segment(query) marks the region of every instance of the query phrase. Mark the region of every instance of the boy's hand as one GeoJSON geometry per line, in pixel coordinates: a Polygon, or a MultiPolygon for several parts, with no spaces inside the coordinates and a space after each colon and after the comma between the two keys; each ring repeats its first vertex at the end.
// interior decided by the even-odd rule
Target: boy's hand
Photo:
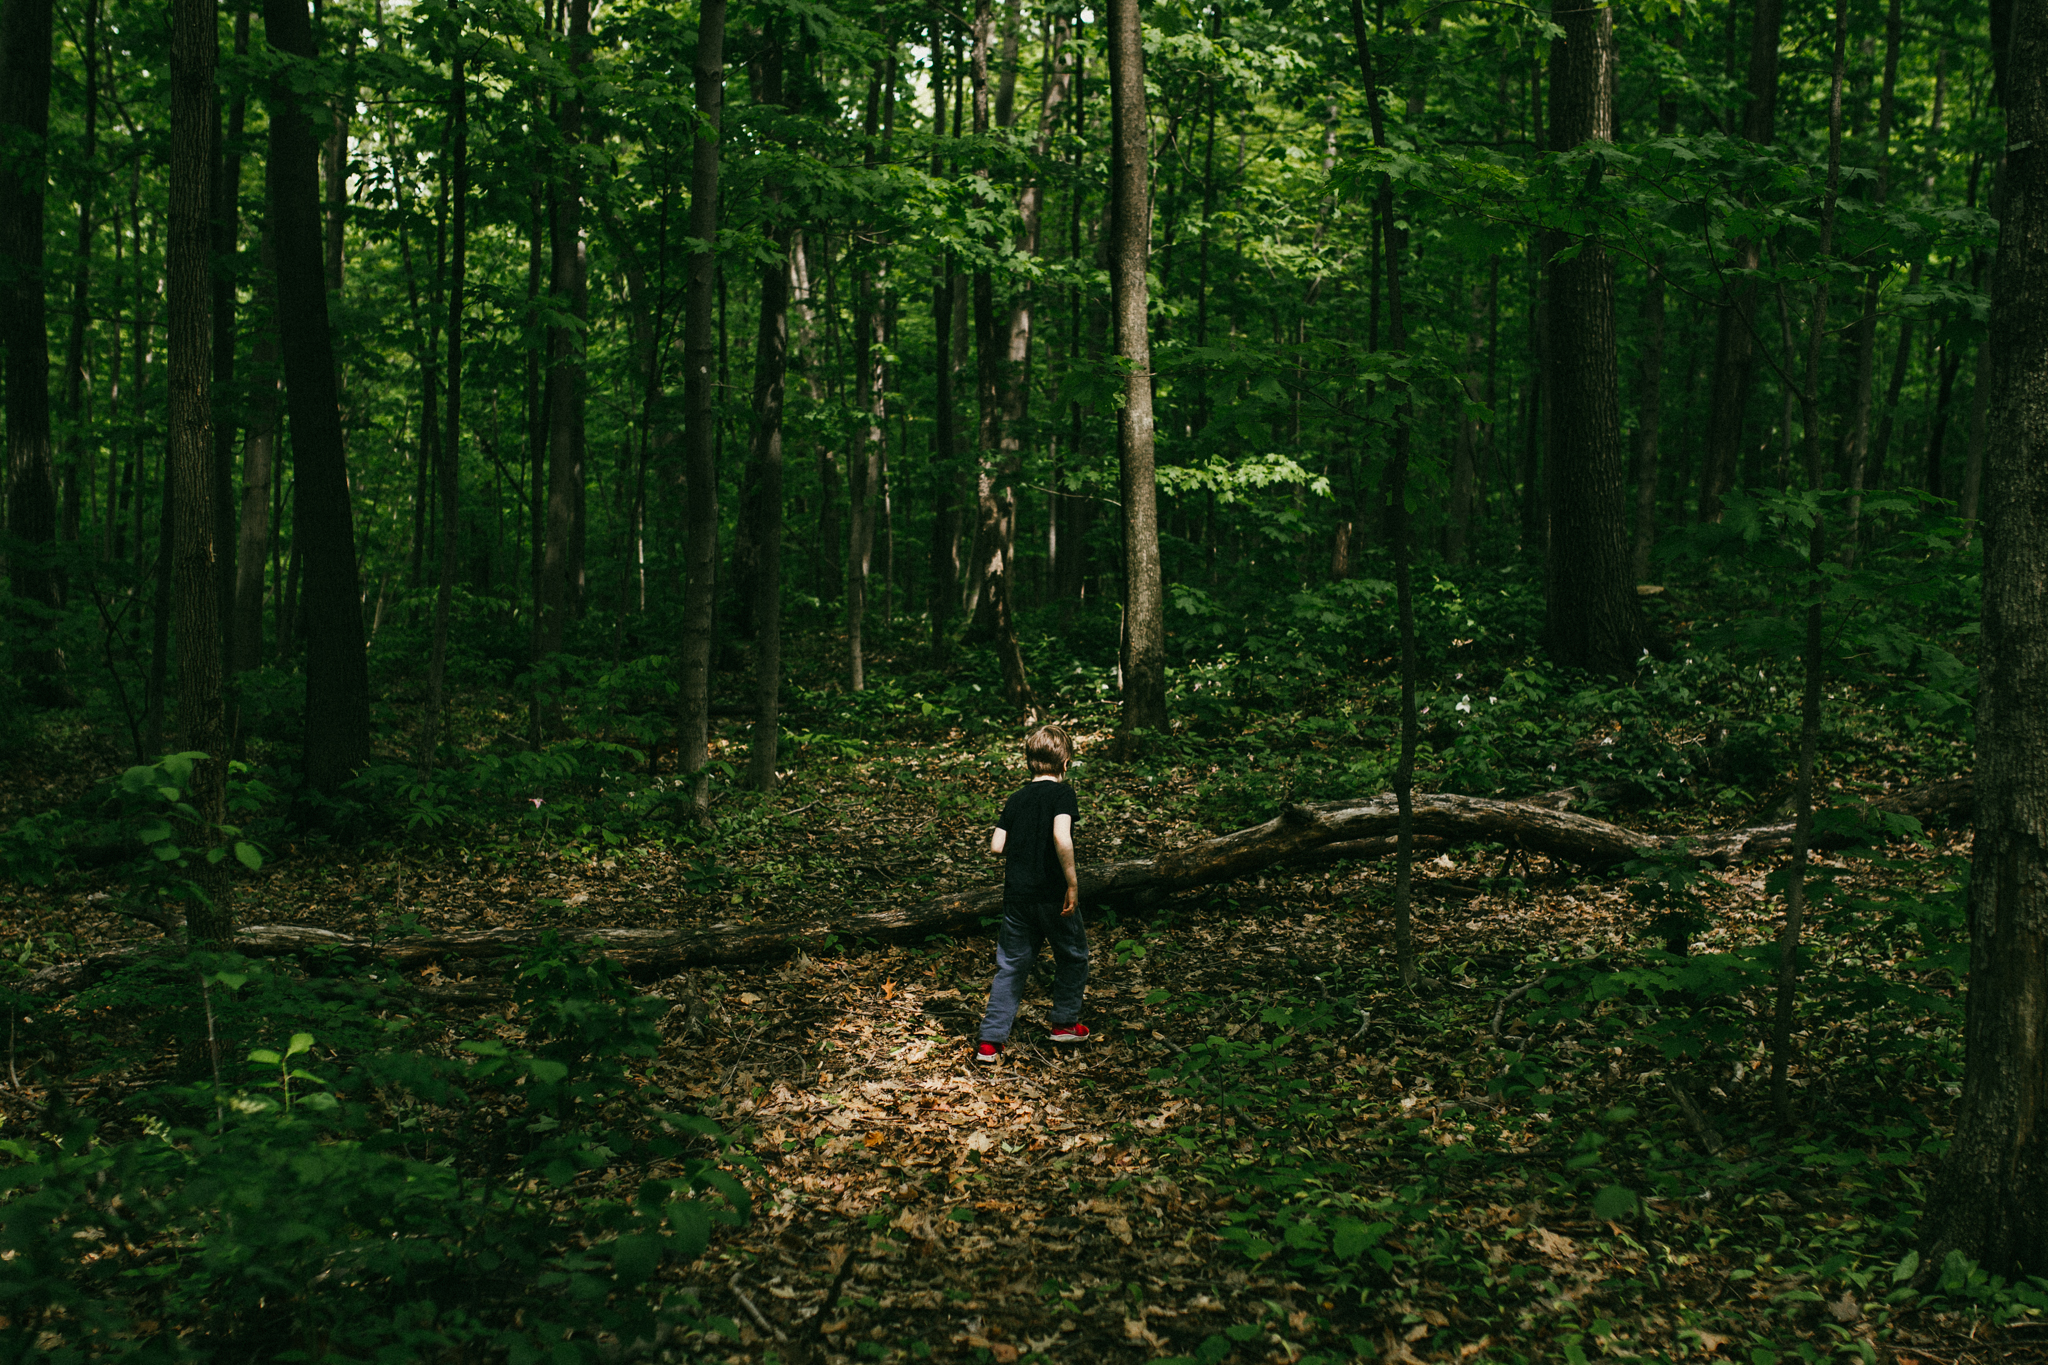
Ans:
{"type": "Polygon", "coordinates": [[[1078,888],[1070,882],[1066,888],[1061,913],[1062,917],[1069,916],[1075,912],[1078,906],[1078,888]]]}

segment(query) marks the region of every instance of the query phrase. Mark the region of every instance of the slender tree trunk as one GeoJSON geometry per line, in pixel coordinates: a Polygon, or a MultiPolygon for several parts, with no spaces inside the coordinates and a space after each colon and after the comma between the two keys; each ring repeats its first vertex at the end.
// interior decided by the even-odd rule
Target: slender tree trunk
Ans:
{"type": "Polygon", "coordinates": [[[243,484],[235,581],[235,625],[232,635],[234,672],[244,672],[260,666],[265,562],[270,550],[272,500],[278,427],[277,324],[274,297],[274,265],[266,239],[263,265],[266,315],[257,333],[251,356],[252,384],[243,447],[243,484]]]}
{"type": "Polygon", "coordinates": [[[1124,400],[1116,418],[1124,537],[1124,613],[1121,664],[1122,707],[1118,738],[1127,751],[1134,749],[1142,732],[1166,730],[1168,720],[1165,680],[1163,595],[1156,506],[1155,434],[1147,272],[1150,245],[1149,156],[1145,81],[1139,0],[1110,0],[1107,35],[1112,103],[1111,233],[1110,256],[1116,350],[1125,371],[1124,400]]]}
{"type": "Polygon", "coordinates": [[[1963,362],[1963,349],[1944,339],[1938,364],[1937,395],[1925,457],[1926,485],[1928,493],[1936,497],[1946,496],[1948,486],[1945,479],[1944,464],[1945,435],[1956,375],[1963,362]]]}
{"type": "Polygon", "coordinates": [[[1979,346],[1974,375],[1971,408],[1969,442],[1963,479],[1958,505],[1958,514],[1968,528],[1973,528],[1979,513],[1983,472],[1989,436],[1989,401],[1992,389],[1994,370],[1990,345],[1987,341],[1979,346]]]}
{"type": "Polygon", "coordinates": [[[89,318],[90,280],[96,189],[101,172],[96,163],[99,90],[99,0],[87,0],[82,55],[84,71],[84,126],[82,151],[85,169],[79,193],[72,286],[72,302],[65,356],[64,395],[65,434],[59,534],[66,543],[80,539],[82,458],[85,448],[86,335],[89,318]]]}
{"type": "MultiPolygon", "coordinates": [[[[1797,1001],[1798,962],[1806,900],[1805,884],[1813,833],[1813,788],[1823,702],[1823,578],[1827,556],[1825,518],[1816,517],[1810,531],[1803,665],[1802,716],[1791,863],[1787,876],[1786,915],[1780,938],[1779,976],[1772,1035],[1772,1099],[1780,1129],[1790,1131],[1792,1114],[1788,1076],[1797,1001]]],[[[1829,313],[1830,277],[1822,272],[1812,300],[1803,379],[1799,394],[1808,492],[1819,493],[1824,481],[1820,414],[1821,354],[1829,313]]],[[[1833,249],[1842,145],[1842,99],[1847,47],[1849,0],[1836,0],[1829,126],[1827,177],[1816,260],[1826,261],[1833,249]]]]}
{"type": "MultiPolygon", "coordinates": [[[[753,386],[754,427],[751,453],[756,560],[752,580],[756,646],[755,719],[750,749],[748,783],[753,790],[772,793],[777,783],[781,665],[781,558],[784,516],[783,422],[789,337],[790,251],[794,226],[783,213],[781,188],[772,184],[766,188],[771,259],[761,267],[759,314],[753,386]]],[[[757,97],[766,106],[782,104],[785,55],[778,22],[772,19],[765,25],[757,97]]]]}
{"type": "Polygon", "coordinates": [[[310,18],[302,0],[264,0],[267,42],[288,61],[276,68],[270,90],[269,206],[277,272],[281,340],[294,464],[294,557],[303,556],[307,690],[304,759],[306,780],[315,791],[331,792],[351,777],[370,757],[368,685],[357,561],[322,261],[318,168],[319,145],[311,111],[293,88],[291,68],[316,59],[310,18]]]}
{"type": "MultiPolygon", "coordinates": [[[[1648,579],[1649,562],[1656,538],[1657,498],[1660,478],[1663,401],[1662,383],[1666,348],[1666,286],[1663,269],[1664,255],[1661,251],[1650,261],[1641,308],[1644,340],[1637,408],[1636,511],[1632,557],[1633,576],[1639,583],[1648,579]]],[[[1659,137],[1668,139],[1676,135],[1678,103],[1667,91],[1659,100],[1659,137]]]]}
{"type": "MultiPolygon", "coordinates": [[[[959,579],[959,475],[954,382],[955,358],[952,342],[954,260],[950,252],[939,251],[933,285],[934,375],[935,392],[932,468],[933,519],[928,562],[927,610],[934,654],[943,657],[950,640],[948,626],[957,598],[959,579]]],[[[946,23],[942,10],[931,19],[932,87],[934,127],[931,173],[936,181],[949,171],[941,151],[947,120],[946,23]]]]}
{"type": "MultiPolygon", "coordinates": [[[[352,88],[343,88],[331,109],[331,125],[321,153],[325,186],[324,227],[324,264],[327,289],[339,299],[344,286],[345,236],[348,206],[347,187],[349,131],[356,95],[352,88]]],[[[353,65],[357,49],[358,35],[352,24],[344,53],[344,65],[353,65]]]]}
{"type": "MultiPolygon", "coordinates": [[[[1847,521],[1842,552],[1846,562],[1853,564],[1858,550],[1862,497],[1870,471],[1870,427],[1877,339],[1877,308],[1883,271],[1874,269],[1865,273],[1861,312],[1854,336],[1858,360],[1854,402],[1854,420],[1849,449],[1847,521]]],[[[1880,91],[1877,142],[1876,208],[1882,210],[1888,195],[1891,140],[1899,59],[1902,42],[1902,0],[1889,0],[1886,23],[1886,50],[1880,91]]]]}
{"type": "MultiPolygon", "coordinates": [[[[238,521],[233,475],[236,423],[233,419],[236,369],[241,157],[247,110],[246,94],[238,92],[229,109],[225,134],[213,123],[218,143],[212,193],[212,391],[227,420],[215,420],[213,432],[212,484],[209,501],[215,521],[214,542],[219,559],[216,576],[219,595],[217,614],[221,627],[220,651],[223,669],[231,676],[236,655],[234,643],[238,521]]],[[[246,4],[237,4],[233,48],[238,59],[247,57],[250,15],[246,4]]],[[[228,727],[231,733],[240,727],[232,715],[228,727]]]]}
{"type": "Polygon", "coordinates": [[[1999,236],[1992,274],[1990,432],[1984,526],[1984,593],[1977,728],[1975,838],[1969,889],[1971,957],[1965,1032],[1965,1076],[1953,1140],[1935,1183],[1921,1234],[1922,1272],[1930,1278],[1955,1249],[1992,1274],[2010,1277],[2048,1272],[2048,1034],[2048,465],[2040,456],[2048,447],[2048,8],[2029,3],[1994,6],[1992,32],[1998,96],[2006,117],[2005,159],[1995,179],[1999,236]]]}
{"type": "MultiPolygon", "coordinates": [[[[1396,961],[1404,985],[1412,989],[1420,980],[1412,933],[1412,878],[1414,847],[1413,770],[1419,736],[1415,700],[1418,665],[1415,646],[1412,595],[1411,532],[1407,503],[1412,405],[1408,388],[1396,381],[1397,402],[1393,422],[1388,517],[1394,551],[1398,631],[1400,638],[1400,747],[1393,782],[1397,810],[1396,867],[1394,898],[1396,961]]],[[[1391,176],[1380,177],[1375,203],[1384,250],[1389,349],[1397,355],[1405,352],[1407,342],[1402,292],[1402,266],[1406,234],[1396,220],[1391,176]]],[[[1362,0],[1351,0],[1350,9],[1356,54],[1367,95],[1374,147],[1383,150],[1388,146],[1379,82],[1367,33],[1362,0]]]]}
{"type": "MultiPolygon", "coordinates": [[[[1752,330],[1758,297],[1755,276],[1760,264],[1760,247],[1754,240],[1737,242],[1735,268],[1741,276],[1724,286],[1717,324],[1717,340],[1699,504],[1700,520],[1714,522],[1720,520],[1723,498],[1735,480],[1754,362],[1752,330]]],[[[1743,137],[1760,146],[1774,142],[1780,41],[1785,0],[1755,0],[1747,80],[1749,100],[1743,115],[1743,137]]]]}
{"type": "MultiPolygon", "coordinates": [[[[219,124],[215,98],[216,15],[214,0],[173,0],[169,226],[166,267],[169,319],[168,486],[176,488],[174,567],[179,671],[178,719],[182,749],[204,755],[195,760],[185,795],[197,818],[183,836],[205,852],[218,851],[225,816],[228,755],[220,641],[220,568],[216,561],[211,393],[212,193],[217,171],[215,150],[219,124]]],[[[193,875],[200,895],[187,906],[187,930],[194,941],[212,944],[231,940],[234,926],[225,858],[196,858],[193,875]]]]}
{"type": "MultiPolygon", "coordinates": [[[[874,504],[879,491],[886,418],[886,313],[883,299],[888,267],[878,242],[862,249],[855,276],[855,366],[865,424],[860,452],[849,460],[849,541],[846,612],[850,689],[857,692],[865,688],[864,630],[868,605],[868,584],[874,540],[874,504]]],[[[881,133],[894,97],[894,57],[879,58],[871,76],[863,129],[867,147],[864,161],[871,174],[883,161],[881,133]]]]}
{"type": "MultiPolygon", "coordinates": [[[[447,314],[447,407],[439,470],[439,579],[433,624],[429,673],[429,706],[421,767],[429,773],[433,770],[445,705],[446,671],[452,594],[457,568],[463,345],[468,227],[467,88],[461,7],[451,6],[452,34],[449,146],[452,209],[452,246],[447,314]]],[[[434,414],[426,412],[422,421],[431,422],[434,414]]]]}
{"type": "Polygon", "coordinates": [[[54,558],[58,527],[57,493],[52,460],[44,268],[44,224],[51,66],[52,21],[51,0],[7,0],[0,12],[0,138],[11,143],[12,163],[0,162],[0,341],[5,347],[5,405],[8,476],[8,530],[21,547],[7,558],[12,591],[22,602],[15,666],[32,702],[43,706],[75,705],[64,676],[64,659],[51,634],[61,597],[54,558]]]}
{"type": "MultiPolygon", "coordinates": [[[[1546,637],[1551,656],[1566,666],[1617,672],[1632,667],[1649,639],[1634,586],[1627,542],[1611,262],[1598,235],[1581,239],[1549,229],[1541,237],[1547,268],[1549,439],[1550,552],[1546,588],[1546,637]]],[[[1559,151],[1611,141],[1613,40],[1610,11],[1559,6],[1552,19],[1563,31],[1551,47],[1550,136],[1559,151]]]]}
{"type": "Polygon", "coordinates": [[[690,257],[684,321],[684,456],[687,482],[686,577],[681,646],[681,724],[679,766],[693,777],[693,801],[700,815],[708,810],[709,683],[712,649],[717,520],[718,439],[713,368],[716,361],[715,317],[723,76],[724,0],[704,0],[700,15],[695,72],[695,101],[700,127],[692,147],[690,235],[702,247],[690,257]]]}
{"type": "MultiPolygon", "coordinates": [[[[561,107],[558,122],[566,169],[550,190],[551,289],[556,305],[574,321],[550,328],[545,405],[548,474],[540,615],[542,652],[549,655],[563,649],[569,620],[575,615],[579,601],[578,518],[583,502],[583,421],[587,364],[586,329],[575,324],[587,321],[588,299],[582,232],[584,175],[578,146],[583,142],[585,103],[580,86],[561,107]]],[[[591,48],[589,0],[569,0],[569,68],[573,80],[580,82],[587,67],[591,48]]]]}

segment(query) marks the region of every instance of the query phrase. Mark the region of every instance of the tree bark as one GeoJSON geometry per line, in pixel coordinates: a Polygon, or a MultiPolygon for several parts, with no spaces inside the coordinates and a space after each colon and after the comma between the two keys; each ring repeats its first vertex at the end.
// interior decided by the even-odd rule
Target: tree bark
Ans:
{"type": "MultiPolygon", "coordinates": [[[[1786,914],[1780,937],[1779,977],[1772,1036],[1772,1099],[1781,1131],[1791,1131],[1792,1113],[1788,1078],[1797,1000],[1798,961],[1806,904],[1806,878],[1813,831],[1813,791],[1823,704],[1823,620],[1827,547],[1825,518],[1816,517],[1810,529],[1806,592],[1811,596],[1806,608],[1799,759],[1795,788],[1794,840],[1787,878],[1786,914]]],[[[1799,392],[1808,491],[1818,494],[1822,489],[1825,471],[1820,434],[1820,368],[1830,300],[1830,276],[1821,273],[1812,300],[1803,379],[1799,392]]],[[[1847,41],[1849,0],[1836,0],[1826,184],[1816,259],[1825,263],[1833,249],[1842,144],[1842,97],[1847,41]]]]}
{"type": "Polygon", "coordinates": [[[319,145],[311,109],[293,88],[290,68],[316,59],[311,22],[303,0],[264,0],[267,41],[286,61],[277,68],[270,84],[269,213],[276,257],[281,340],[294,464],[294,557],[303,557],[303,611],[307,679],[304,763],[306,780],[315,791],[332,792],[356,773],[370,756],[368,686],[356,551],[323,268],[318,173],[319,145]]]}
{"type": "MultiPolygon", "coordinates": [[[[1596,228],[1583,237],[1553,228],[1541,234],[1547,270],[1548,367],[1550,550],[1546,587],[1546,638],[1551,656],[1565,666],[1617,672],[1633,667],[1648,640],[1627,546],[1613,297],[1613,268],[1596,228]]],[[[1560,152],[1612,141],[1612,12],[1562,5],[1552,11],[1563,32],[1551,45],[1550,135],[1560,152]]],[[[1598,179],[1600,163],[1593,160],[1585,171],[1588,191],[1598,179]]]]}
{"type": "MultiPolygon", "coordinates": [[[[423,742],[422,769],[432,773],[444,714],[448,644],[453,589],[457,568],[463,345],[468,228],[467,87],[461,7],[451,5],[450,16],[453,25],[449,124],[450,192],[452,199],[452,244],[447,312],[447,387],[445,431],[439,458],[439,578],[433,622],[429,674],[429,706],[423,742]]],[[[423,414],[423,421],[432,422],[432,412],[423,414]]]]}
{"type": "MultiPolygon", "coordinates": [[[[753,389],[752,488],[756,553],[752,578],[756,656],[754,725],[750,747],[748,785],[759,793],[776,789],[780,723],[782,558],[784,519],[784,472],[783,427],[789,338],[788,319],[791,269],[789,258],[794,226],[782,212],[782,189],[771,181],[765,186],[771,259],[762,265],[753,389]]],[[[779,22],[772,18],[765,24],[757,98],[765,106],[779,106],[783,100],[785,55],[779,22]]]]}
{"type": "Polygon", "coordinates": [[[238,673],[261,666],[262,618],[265,561],[270,549],[272,487],[275,473],[278,415],[278,354],[273,262],[267,243],[263,251],[268,305],[253,346],[250,369],[254,372],[245,427],[243,454],[243,485],[236,566],[232,669],[238,673]]]}
{"type": "Polygon", "coordinates": [[[690,236],[702,246],[690,256],[684,320],[684,456],[687,485],[686,578],[682,628],[679,768],[692,776],[693,803],[700,815],[708,810],[709,678],[712,652],[714,585],[716,561],[718,452],[713,365],[717,362],[715,322],[722,105],[725,0],[706,0],[701,9],[694,79],[698,129],[692,145],[690,236]]]}
{"type": "Polygon", "coordinates": [[[214,0],[175,0],[172,8],[169,221],[166,264],[169,334],[167,485],[176,489],[174,567],[178,665],[178,721],[183,749],[197,753],[186,796],[198,819],[186,836],[201,851],[192,874],[198,891],[186,923],[192,940],[218,944],[232,937],[233,915],[220,828],[226,817],[227,744],[220,639],[220,568],[216,560],[211,379],[213,214],[218,118],[215,95],[217,33],[214,0]]]}
{"type": "Polygon", "coordinates": [[[1155,434],[1147,272],[1150,245],[1149,150],[1140,0],[1109,0],[1107,35],[1112,103],[1111,233],[1110,259],[1116,353],[1123,372],[1124,401],[1117,414],[1118,457],[1124,528],[1124,614],[1120,663],[1122,700],[1118,741],[1128,749],[1143,731],[1163,731],[1168,723],[1165,679],[1163,597],[1156,505],[1155,434]]]}
{"type": "Polygon", "coordinates": [[[1922,1265],[1930,1277],[1956,1249],[1990,1273],[2010,1277],[2048,1272],[2048,1009],[2048,460],[2048,201],[2048,8],[2027,3],[1995,6],[1992,27],[1997,96],[2006,113],[2006,158],[1997,178],[1999,236],[1994,263],[1990,328],[1993,365],[1984,537],[1981,685],[1977,721],[1977,774],[1987,798],[1977,803],[1969,898],[1971,961],[1964,1037],[1965,1077],[1954,1137],[1933,1190],[1922,1232],[1922,1265]]]}
{"type": "MultiPolygon", "coordinates": [[[[927,612],[934,654],[943,657],[949,643],[949,624],[959,591],[959,476],[954,379],[955,357],[952,342],[955,264],[949,251],[938,252],[931,299],[934,337],[934,424],[932,458],[932,532],[928,560],[927,612]]],[[[942,150],[947,118],[946,23],[942,9],[930,21],[934,125],[931,173],[935,181],[943,178],[948,170],[942,150]]]]}
{"type": "MultiPolygon", "coordinates": [[[[1371,798],[1290,806],[1272,820],[1148,858],[1080,867],[1081,899],[1088,905],[1117,902],[1139,906],[1278,867],[1376,859],[1396,853],[1404,818],[1398,796],[1388,792],[1371,798]]],[[[709,926],[692,931],[613,929],[593,933],[611,954],[636,971],[651,973],[765,960],[823,948],[832,934],[844,941],[910,942],[936,935],[979,931],[986,917],[1001,911],[1000,885],[953,890],[915,903],[832,918],[825,922],[709,926]]],[[[1411,839],[1432,846],[1491,842],[1590,869],[1608,868],[1682,841],[1639,832],[1556,808],[1572,791],[1515,803],[1441,793],[1416,795],[1410,804],[1411,839]]],[[[372,941],[308,925],[247,925],[234,940],[238,951],[269,955],[339,948],[383,958],[410,970],[436,962],[491,959],[536,943],[542,930],[512,929],[372,941]]],[[[1684,847],[1709,866],[1725,867],[1786,850],[1793,826],[1775,825],[1685,838],[1684,847]]],[[[1922,816],[1969,811],[1972,783],[1966,778],[1909,789],[1864,809],[1922,816]]],[[[75,990],[135,957],[133,950],[52,965],[29,979],[39,994],[75,990]]],[[[1848,847],[1848,837],[1816,838],[1815,847],[1848,847]]],[[[129,856],[125,845],[107,856],[129,856]]]]}
{"type": "Polygon", "coordinates": [[[564,646],[568,624],[580,604],[579,517],[583,507],[583,439],[587,358],[588,289],[582,231],[584,177],[578,148],[584,137],[585,100],[580,85],[588,65],[591,44],[589,0],[569,0],[569,71],[576,90],[561,107],[558,121],[564,169],[550,191],[550,288],[557,308],[568,313],[573,321],[550,328],[545,402],[548,475],[541,594],[541,654],[558,653],[564,646]]]}
{"type": "MultiPolygon", "coordinates": [[[[217,402],[226,414],[234,413],[237,338],[240,219],[241,157],[247,110],[246,94],[238,88],[223,135],[214,124],[218,138],[212,184],[212,383],[217,402]]],[[[233,478],[233,454],[237,424],[231,417],[214,421],[209,502],[215,522],[214,543],[217,555],[218,617],[221,626],[220,649],[223,670],[232,675],[236,656],[235,633],[238,624],[235,603],[238,545],[238,521],[233,478]]],[[[234,53],[239,60],[248,54],[249,10],[244,2],[235,6],[234,53]]],[[[233,719],[227,724],[231,735],[240,725],[233,719]]]]}
{"type": "MultiPolygon", "coordinates": [[[[1757,299],[1756,273],[1760,264],[1760,248],[1754,240],[1744,240],[1736,244],[1738,278],[1725,284],[1717,319],[1717,336],[1698,512],[1702,521],[1719,522],[1723,497],[1735,482],[1754,361],[1753,324],[1757,299]]],[[[1785,0],[1756,0],[1747,73],[1748,102],[1742,120],[1743,136],[1752,143],[1765,146],[1774,140],[1781,32],[1785,0]]]]}
{"type": "Polygon", "coordinates": [[[0,342],[5,348],[5,405],[8,478],[8,531],[21,547],[7,558],[12,591],[21,602],[16,669],[32,703],[46,707],[75,704],[64,676],[64,659],[51,633],[61,602],[60,581],[54,561],[58,524],[57,492],[52,461],[44,250],[52,28],[52,0],[6,0],[0,12],[0,138],[11,144],[11,160],[0,164],[0,258],[4,258],[4,283],[0,283],[0,342]]]}
{"type": "MultiPolygon", "coordinates": [[[[89,313],[95,198],[101,169],[96,163],[99,92],[99,0],[87,0],[81,57],[84,70],[84,129],[82,153],[85,170],[79,194],[72,287],[72,303],[65,355],[64,412],[67,430],[62,480],[59,536],[68,543],[80,538],[81,458],[86,446],[84,429],[84,395],[87,382],[86,337],[89,313]]],[[[247,30],[245,19],[237,37],[247,30]]],[[[113,351],[119,354],[118,337],[113,351]]]]}
{"type": "MultiPolygon", "coordinates": [[[[855,365],[861,408],[866,417],[860,452],[849,460],[849,497],[846,620],[848,639],[850,691],[865,689],[864,631],[868,608],[868,585],[875,534],[875,503],[879,496],[886,419],[886,315],[884,299],[888,266],[879,241],[871,241],[862,249],[855,278],[855,365]]],[[[863,128],[866,145],[864,165],[871,174],[884,162],[882,135],[885,124],[893,122],[895,61],[892,55],[877,60],[870,81],[863,128]]]]}

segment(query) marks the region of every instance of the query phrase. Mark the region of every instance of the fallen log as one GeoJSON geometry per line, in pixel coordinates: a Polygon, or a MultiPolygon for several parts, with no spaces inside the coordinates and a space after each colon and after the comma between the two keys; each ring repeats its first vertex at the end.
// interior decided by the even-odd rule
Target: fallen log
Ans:
{"type": "MultiPolygon", "coordinates": [[[[1361,801],[1291,804],[1269,821],[1152,856],[1080,868],[1083,904],[1149,905],[1169,896],[1241,878],[1281,864],[1379,858],[1394,853],[1399,814],[1391,793],[1361,801]]],[[[853,914],[832,923],[717,923],[689,929],[603,929],[561,936],[596,943],[629,970],[642,975],[769,961],[851,942],[899,943],[979,929],[1002,909],[1002,888],[986,886],[937,895],[920,903],[853,914]]],[[[1492,842],[1597,870],[1675,845],[1679,837],[1645,833],[1545,805],[1439,793],[1413,797],[1417,848],[1492,842]]],[[[258,924],[239,929],[233,947],[255,957],[330,951],[379,960],[408,972],[437,964],[483,963],[536,945],[543,931],[528,929],[470,931],[375,940],[302,925],[258,924]]],[[[1789,846],[1792,827],[1784,823],[1693,837],[1688,846],[1693,855],[1719,867],[1739,863],[1789,846]]],[[[1972,784],[1965,778],[1890,795],[1866,808],[1925,818],[1968,811],[1972,784]]],[[[29,977],[30,990],[44,993],[77,990],[139,956],[134,949],[51,966],[29,977]]]]}

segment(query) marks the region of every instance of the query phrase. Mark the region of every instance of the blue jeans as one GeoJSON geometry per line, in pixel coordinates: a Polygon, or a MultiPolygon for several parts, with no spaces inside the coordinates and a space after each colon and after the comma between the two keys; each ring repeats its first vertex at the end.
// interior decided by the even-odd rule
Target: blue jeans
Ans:
{"type": "Polygon", "coordinates": [[[1059,901],[1029,902],[1006,900],[1004,917],[997,940],[997,968],[979,1035],[981,1041],[1000,1043],[1008,1038],[1041,942],[1049,939],[1055,963],[1055,981],[1050,1022],[1054,1027],[1075,1022],[1079,1017],[1088,970],[1089,953],[1082,913],[1078,906],[1072,915],[1062,916],[1059,901]]]}

